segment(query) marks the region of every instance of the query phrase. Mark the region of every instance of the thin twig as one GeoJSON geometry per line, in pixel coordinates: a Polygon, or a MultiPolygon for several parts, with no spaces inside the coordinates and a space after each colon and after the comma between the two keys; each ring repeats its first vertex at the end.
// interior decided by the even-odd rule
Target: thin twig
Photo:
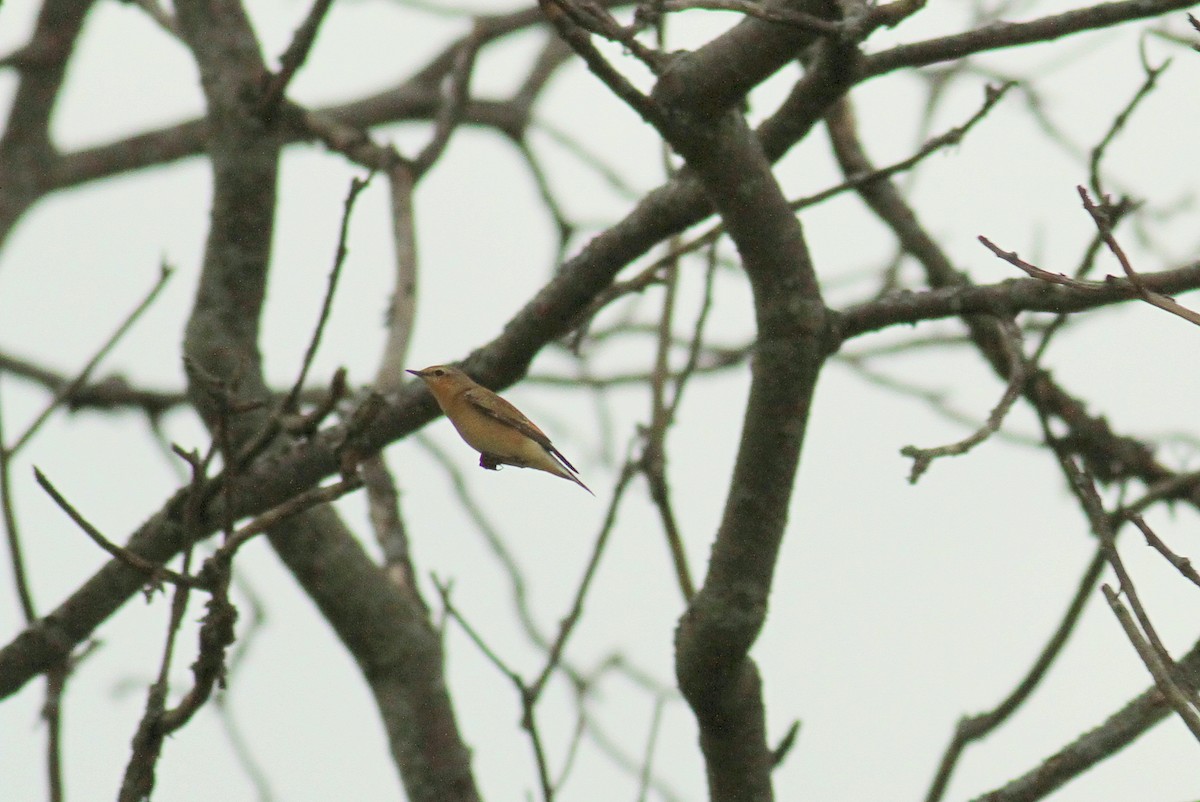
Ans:
{"type": "Polygon", "coordinates": [[[558,236],[553,261],[554,266],[560,264],[567,258],[569,244],[578,227],[575,223],[570,220],[563,206],[555,196],[550,179],[529,142],[524,139],[516,143],[523,161],[528,167],[541,201],[554,224],[558,236]]]}
{"type": "Polygon", "coordinates": [[[1145,80],[1131,99],[1113,120],[1106,134],[1091,152],[1089,163],[1090,184],[1094,192],[1101,197],[1105,194],[1101,184],[1100,167],[1108,148],[1125,127],[1137,107],[1154,89],[1160,76],[1171,65],[1171,59],[1167,59],[1160,67],[1152,67],[1147,63],[1143,51],[1143,67],[1145,74],[1145,80]]]}
{"type": "Polygon", "coordinates": [[[851,176],[844,181],[815,194],[790,201],[791,208],[797,211],[816,205],[844,192],[856,189],[910,170],[931,155],[945,148],[961,144],[966,135],[991,112],[999,102],[1017,83],[1013,81],[1007,81],[997,86],[988,84],[984,89],[984,103],[966,122],[930,139],[909,157],[886,166],[851,176]]]}
{"type": "MultiPolygon", "coordinates": [[[[948,421],[975,430],[982,425],[979,419],[952,405],[949,400],[950,393],[946,390],[918,385],[889,375],[870,366],[868,359],[860,359],[858,354],[838,353],[830,360],[834,363],[845,366],[861,379],[890,392],[915,399],[927,405],[928,409],[948,421]]],[[[1001,428],[993,436],[1005,442],[1034,448],[1043,446],[1041,439],[1001,428]]]]}
{"type": "MultiPolygon", "coordinates": [[[[1152,305],[1178,316],[1196,325],[1200,325],[1200,314],[1188,309],[1169,297],[1148,288],[1143,277],[1135,271],[1123,250],[1111,233],[1111,225],[1104,211],[1092,201],[1085,188],[1079,186],[1078,190],[1102,237],[1111,251],[1121,264],[1129,283],[1127,291],[1130,297],[1139,297],[1152,305]]],[[[1005,251],[983,236],[978,236],[979,241],[999,258],[1013,265],[1034,278],[1078,290],[1097,292],[1110,292],[1116,287],[1122,287],[1112,276],[1102,282],[1088,281],[1072,278],[1060,273],[1052,273],[1021,259],[1015,251],[1005,251]]]]}
{"type": "Polygon", "coordinates": [[[539,4],[545,16],[555,27],[564,40],[569,44],[583,60],[591,72],[595,75],[619,98],[648,122],[655,124],[661,121],[661,114],[655,102],[635,88],[625,77],[609,63],[592,43],[589,34],[572,14],[574,8],[570,0],[539,0],[539,4]]]}
{"type": "Polygon", "coordinates": [[[1157,649],[1143,637],[1130,613],[1120,601],[1116,592],[1107,584],[1102,589],[1106,599],[1115,614],[1127,637],[1150,672],[1157,686],[1170,705],[1180,717],[1196,739],[1200,742],[1200,714],[1197,710],[1194,694],[1181,688],[1171,675],[1174,668],[1174,662],[1165,663],[1157,649]]]}
{"type": "Polygon", "coordinates": [[[1046,644],[1027,673],[1005,699],[991,711],[962,718],[958,723],[954,735],[943,756],[934,779],[926,796],[926,802],[939,802],[943,797],[957,763],[970,743],[982,739],[1009,719],[1031,695],[1048,673],[1051,666],[1063,650],[1096,586],[1107,563],[1103,551],[1098,548],[1078,584],[1076,592],[1058,627],[1046,644]]]}
{"type": "Polygon", "coordinates": [[[910,445],[901,449],[901,454],[912,459],[913,463],[908,480],[914,484],[936,459],[949,456],[958,456],[966,453],[996,433],[1010,410],[1023,391],[1027,376],[1027,363],[1022,352],[1020,331],[1011,318],[997,318],[997,326],[1002,335],[999,339],[1009,363],[1008,382],[1004,393],[982,426],[966,438],[940,447],[920,448],[910,445]]]}
{"type": "Polygon", "coordinates": [[[85,533],[98,545],[112,556],[132,568],[146,575],[150,584],[158,584],[163,578],[176,585],[193,586],[197,584],[195,579],[153,562],[130,550],[117,545],[107,538],[93,525],[66,499],[40,470],[34,467],[35,480],[55,502],[76,524],[85,533]]]}
{"type": "Polygon", "coordinates": [[[256,517],[236,531],[209,560],[213,559],[224,553],[231,555],[252,538],[278,525],[289,518],[319,504],[329,503],[362,487],[363,481],[361,477],[352,474],[344,477],[329,485],[317,486],[293,497],[256,517]]]}
{"type": "Polygon", "coordinates": [[[550,139],[554,143],[576,159],[584,166],[595,172],[600,179],[624,200],[636,200],[640,195],[640,190],[632,183],[624,178],[611,166],[605,163],[601,156],[593,152],[579,139],[557,127],[551,121],[535,119],[533,123],[534,130],[550,139]]]}
{"type": "Polygon", "coordinates": [[[412,161],[411,168],[415,180],[419,180],[439,158],[444,151],[462,118],[463,109],[470,98],[470,85],[476,57],[483,40],[477,26],[473,33],[460,42],[455,53],[454,64],[449,76],[449,84],[435,116],[434,132],[430,140],[412,161]]]}
{"type": "Polygon", "coordinates": [[[666,701],[665,696],[656,697],[642,762],[642,769],[639,776],[637,802],[646,802],[648,793],[650,789],[650,782],[653,775],[652,769],[654,756],[662,721],[662,717],[666,701]]]}
{"type": "Polygon", "coordinates": [[[288,86],[299,69],[307,59],[315,40],[320,26],[324,20],[334,0],[315,0],[303,24],[296,30],[291,42],[280,58],[280,71],[269,78],[261,100],[261,108],[267,116],[273,115],[285,95],[288,86]]]}
{"type": "Polygon", "coordinates": [[[0,402],[0,502],[10,555],[10,562],[14,578],[14,584],[26,625],[31,623],[37,618],[36,609],[26,573],[22,542],[13,502],[11,478],[11,453],[5,446],[3,407],[0,402]]]}
{"type": "MultiPolygon", "coordinates": [[[[674,408],[668,405],[666,393],[670,370],[669,355],[673,340],[673,318],[679,278],[679,260],[673,260],[664,269],[664,291],[661,311],[659,316],[655,359],[649,382],[651,399],[650,421],[645,433],[645,446],[639,465],[647,481],[651,498],[659,513],[677,579],[685,604],[691,601],[695,591],[677,521],[672,508],[666,472],[666,441],[668,431],[673,422],[674,408]]],[[[678,237],[672,237],[668,242],[668,249],[675,245],[678,237]]]]}
{"type": "Polygon", "coordinates": [[[54,410],[86,383],[97,366],[110,352],[116,344],[155,300],[172,275],[172,269],[164,262],[160,267],[160,274],[155,283],[143,299],[126,317],[109,338],[105,341],[75,378],[68,384],[57,392],[52,400],[26,429],[9,450],[10,455],[18,452],[41,427],[54,410]]]}
{"type": "Polygon", "coordinates": [[[566,749],[566,753],[557,776],[554,781],[554,788],[561,790],[575,764],[575,760],[579,753],[579,748],[587,731],[587,719],[580,701],[576,708],[576,719],[566,749]]]}
{"type": "Polygon", "coordinates": [[[415,438],[417,443],[437,462],[446,473],[459,504],[475,526],[494,556],[499,562],[508,580],[513,606],[522,629],[532,644],[542,650],[549,649],[550,639],[540,631],[529,603],[529,594],[525,578],[504,537],[472,493],[463,473],[456,462],[431,438],[423,433],[418,433],[415,438]]]}
{"type": "MultiPolygon", "coordinates": [[[[148,798],[155,783],[156,766],[160,757],[164,737],[167,733],[162,725],[169,685],[169,675],[177,639],[189,601],[189,588],[184,584],[176,584],[172,599],[163,651],[156,681],[147,689],[145,707],[132,741],[133,748],[125,770],[118,798],[118,802],[136,802],[148,798]]],[[[183,573],[187,572],[190,566],[193,550],[189,547],[183,556],[183,573]]]]}
{"type": "Polygon", "coordinates": [[[1159,501],[1186,498],[1200,486],[1200,471],[1189,472],[1177,474],[1148,486],[1145,493],[1138,499],[1119,508],[1113,513],[1114,518],[1128,518],[1132,520],[1131,514],[1143,511],[1159,501]]]}
{"type": "Polygon", "coordinates": [[[614,489],[614,494],[571,608],[560,624],[559,635],[549,647],[546,663],[538,677],[533,683],[528,683],[498,655],[450,601],[450,587],[435,575],[432,580],[440,595],[446,615],[457,623],[486,658],[513,683],[520,697],[522,708],[522,727],[529,734],[545,802],[549,802],[556,796],[536,719],[536,707],[549,678],[558,665],[567,642],[582,613],[583,604],[615,521],[616,511],[627,487],[635,474],[632,464],[628,462],[614,489]]]}
{"type": "Polygon", "coordinates": [[[1142,632],[1164,662],[1173,663],[1169,653],[1152,624],[1116,546],[1116,531],[1111,523],[1111,517],[1107,515],[1094,480],[1065,450],[1053,437],[1048,435],[1046,440],[1052,443],[1067,478],[1105,554],[1119,581],[1121,591],[1127,598],[1142,632]]]}
{"type": "MultiPolygon", "coordinates": [[[[792,210],[798,211],[814,206],[839,195],[910,170],[929,157],[943,149],[960,144],[966,135],[980,122],[1016,84],[1013,80],[997,86],[986,86],[984,104],[964,123],[930,139],[914,153],[906,158],[883,167],[856,174],[837,184],[814,194],[789,201],[792,210]]],[[[715,242],[725,231],[723,224],[719,223],[669,252],[647,268],[647,272],[660,268],[670,260],[715,242]]]]}
{"type": "MultiPolygon", "coordinates": [[[[133,386],[120,374],[105,377],[77,388],[63,403],[72,411],[87,408],[106,410],[127,407],[143,410],[148,416],[154,417],[173,408],[187,403],[186,393],[154,390],[133,386]]],[[[37,384],[53,393],[57,393],[68,385],[71,380],[59,373],[9,352],[0,352],[0,372],[13,375],[37,384]]]]}
{"type": "Polygon", "coordinates": [[[1080,186],[1077,189],[1081,197],[1084,207],[1092,218],[1105,243],[1121,265],[1127,277],[1137,290],[1140,297],[1148,303],[1178,316],[1196,325],[1200,325],[1200,314],[1188,309],[1169,297],[1149,290],[1145,285],[1140,275],[1136,272],[1127,256],[1113,234],[1111,221],[1106,209],[1099,206],[1093,201],[1084,187],[1080,186]]]}
{"type": "Polygon", "coordinates": [[[1139,514],[1134,513],[1126,516],[1143,534],[1148,544],[1156,550],[1166,559],[1186,578],[1195,585],[1200,586],[1200,574],[1193,566],[1190,560],[1175,553],[1170,549],[1165,544],[1139,514]]]}
{"type": "Polygon", "coordinates": [[[432,580],[441,597],[446,616],[457,623],[472,642],[491,663],[512,682],[519,694],[522,706],[522,726],[530,736],[543,795],[543,802],[551,802],[554,797],[554,787],[551,781],[547,761],[534,715],[535,700],[530,688],[521,676],[506,663],[488,644],[481,635],[465,618],[450,601],[451,586],[433,575],[432,580]]]}
{"type": "Polygon", "coordinates": [[[1044,437],[1056,456],[1070,487],[1096,536],[1107,561],[1116,574],[1121,592],[1129,602],[1133,618],[1108,585],[1104,587],[1105,596],[1131,642],[1164,696],[1196,736],[1200,740],[1200,714],[1191,698],[1194,694],[1181,689],[1176,678],[1181,676],[1174,660],[1159,637],[1142,603],[1132,580],[1118,552],[1112,518],[1105,510],[1094,480],[1077,462],[1062,441],[1051,432],[1048,418],[1039,410],[1044,437]]]}
{"type": "MultiPolygon", "coordinates": [[[[577,27],[621,45],[625,52],[640,60],[651,72],[659,75],[666,65],[668,59],[664,54],[645,45],[636,38],[639,28],[643,26],[635,19],[635,24],[629,28],[621,26],[603,5],[592,0],[548,0],[577,27]]],[[[558,21],[551,18],[551,13],[543,1],[542,5],[543,13],[557,25],[558,21]]],[[[564,36],[570,44],[575,45],[564,36]]]]}
{"type": "Polygon", "coordinates": [[[331,309],[343,265],[348,254],[347,242],[349,225],[355,202],[374,176],[371,172],[365,179],[353,178],[343,206],[338,239],[333,265],[327,280],[327,287],[318,318],[304,356],[296,379],[290,391],[277,405],[275,414],[269,416],[258,432],[245,443],[234,454],[233,445],[222,440],[225,427],[219,427],[217,437],[222,453],[227,455],[229,469],[215,480],[228,494],[233,478],[232,473],[246,466],[266,449],[284,428],[286,420],[295,413],[303,387],[319,346],[331,309]]]}
{"type": "Polygon", "coordinates": [[[584,602],[610,535],[615,526],[617,512],[625,492],[635,473],[634,466],[628,462],[620,475],[613,491],[613,497],[610,503],[583,576],[577,589],[571,609],[561,622],[558,636],[551,645],[545,666],[537,679],[530,687],[531,698],[535,703],[540,696],[551,674],[557,666],[568,641],[582,614],[584,602]]]}
{"type": "Polygon", "coordinates": [[[68,663],[59,663],[46,671],[46,690],[45,701],[42,708],[42,716],[47,726],[47,749],[46,753],[48,786],[50,802],[63,802],[65,795],[63,777],[62,740],[62,700],[69,671],[68,663]]]}
{"type": "Polygon", "coordinates": [[[363,190],[369,185],[373,174],[368,174],[365,179],[353,178],[344,202],[333,266],[327,280],[327,288],[319,315],[303,359],[300,371],[292,388],[282,405],[283,412],[293,412],[299,397],[318,348],[328,319],[342,269],[348,254],[347,240],[350,221],[356,200],[363,190]]]}
{"type": "Polygon", "coordinates": [[[791,723],[778,743],[771,751],[772,766],[773,770],[781,766],[796,744],[801,725],[801,721],[797,719],[791,723]]]}
{"type": "Polygon", "coordinates": [[[683,369],[673,377],[674,390],[669,406],[671,419],[674,418],[682,402],[684,392],[690,380],[700,367],[700,361],[704,350],[705,334],[710,313],[713,305],[715,276],[718,265],[717,250],[715,244],[709,247],[706,272],[704,279],[704,292],[688,345],[688,353],[683,369]]]}
{"type": "Polygon", "coordinates": [[[436,574],[432,574],[431,579],[439,593],[446,616],[460,626],[468,637],[485,657],[502,673],[522,689],[525,687],[521,676],[514,670],[489,646],[487,642],[462,615],[450,600],[452,585],[441,580],[436,574]]]}

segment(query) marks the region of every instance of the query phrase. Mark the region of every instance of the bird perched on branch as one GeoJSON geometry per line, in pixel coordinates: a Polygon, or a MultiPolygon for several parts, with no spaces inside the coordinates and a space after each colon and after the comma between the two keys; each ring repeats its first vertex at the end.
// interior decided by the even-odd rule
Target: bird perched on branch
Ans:
{"type": "Polygon", "coordinates": [[[423,380],[442,410],[465,442],[480,453],[480,467],[495,471],[503,464],[540,470],[571,481],[595,495],[578,477],[578,471],[554,446],[544,433],[513,405],[490,390],[478,384],[462,371],[452,366],[436,365],[424,369],[407,371],[423,380]]]}

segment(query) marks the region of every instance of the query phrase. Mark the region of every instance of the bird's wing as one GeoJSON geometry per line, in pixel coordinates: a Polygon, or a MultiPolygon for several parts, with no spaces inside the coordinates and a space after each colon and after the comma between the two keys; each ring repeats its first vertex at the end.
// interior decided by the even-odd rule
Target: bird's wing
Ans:
{"type": "Polygon", "coordinates": [[[478,411],[518,431],[535,442],[556,458],[575,474],[579,472],[553,445],[547,435],[513,405],[501,397],[491,392],[481,393],[473,388],[463,392],[463,397],[478,411]]]}

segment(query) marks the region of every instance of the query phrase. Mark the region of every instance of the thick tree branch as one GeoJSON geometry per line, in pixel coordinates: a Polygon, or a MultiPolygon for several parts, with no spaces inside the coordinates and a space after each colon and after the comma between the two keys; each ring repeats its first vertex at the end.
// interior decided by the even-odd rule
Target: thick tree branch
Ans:
{"type": "Polygon", "coordinates": [[[0,145],[0,242],[4,241],[16,221],[47,189],[47,178],[54,161],[54,152],[49,133],[50,121],[66,72],[68,63],[82,28],[84,20],[92,5],[90,0],[47,0],[42,6],[32,35],[26,47],[4,59],[6,63],[17,68],[20,77],[0,145]]]}
{"type": "MultiPolygon", "coordinates": [[[[263,439],[259,432],[277,430],[268,420],[270,406],[256,342],[272,236],[278,159],[283,140],[271,116],[263,116],[264,92],[270,92],[255,40],[236,0],[224,4],[179,3],[180,28],[196,56],[209,103],[210,158],[214,173],[213,218],[200,285],[185,339],[185,354],[207,379],[191,387],[194,402],[209,425],[237,451],[224,450],[231,467],[222,501],[233,498],[242,465],[231,456],[253,443],[262,443],[267,458],[281,446],[263,439]],[[258,402],[258,406],[230,419],[226,391],[237,401],[258,402]],[[215,379],[225,386],[217,393],[208,385],[215,379]]],[[[362,669],[389,733],[392,753],[411,801],[476,799],[467,751],[461,741],[443,679],[441,644],[423,614],[425,609],[400,596],[379,566],[371,562],[331,508],[326,506],[308,511],[270,530],[271,542],[282,559],[324,613],[362,669]]]]}
{"type": "Polygon", "coordinates": [[[209,106],[207,143],[214,181],[211,221],[199,286],[185,334],[184,355],[191,362],[189,396],[210,428],[228,424],[232,443],[247,442],[267,420],[270,394],[263,379],[257,340],[271,249],[282,138],[260,115],[259,100],[266,73],[254,36],[239,2],[223,0],[213,4],[181,3],[177,11],[181,33],[195,56],[209,106]],[[225,406],[209,384],[221,381],[239,403],[259,404],[223,422],[225,406]],[[208,378],[197,384],[197,370],[208,378]]]}
{"type": "Polygon", "coordinates": [[[401,770],[408,798],[415,802],[470,801],[478,798],[470,768],[470,755],[459,734],[442,672],[441,640],[413,595],[398,588],[371,558],[330,507],[322,507],[268,533],[274,549],[319,608],[359,666],[379,708],[394,761],[401,770]]]}
{"type": "MultiPolygon", "coordinates": [[[[661,111],[661,132],[700,180],[737,246],[754,295],[757,340],[752,380],[732,482],[704,581],[681,620],[676,636],[676,673],[680,688],[697,716],[712,800],[772,800],[770,777],[774,757],[767,743],[760,675],[747,654],[762,627],[816,380],[828,353],[828,317],[800,225],[774,177],[767,154],[731,104],[795,53],[808,35],[779,25],[761,33],[758,46],[746,50],[742,38],[770,24],[752,18],[696,53],[676,57],[650,97],[661,111]]],[[[834,9],[823,3],[794,4],[830,18],[834,9]]]]}

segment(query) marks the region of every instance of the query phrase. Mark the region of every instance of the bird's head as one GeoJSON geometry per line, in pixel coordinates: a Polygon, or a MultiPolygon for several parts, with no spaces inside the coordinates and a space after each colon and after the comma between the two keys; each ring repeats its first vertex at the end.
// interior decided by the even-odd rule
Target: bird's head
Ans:
{"type": "Polygon", "coordinates": [[[421,379],[432,391],[450,392],[471,387],[474,383],[464,372],[455,367],[443,365],[435,365],[419,370],[407,370],[407,372],[421,379]]]}

